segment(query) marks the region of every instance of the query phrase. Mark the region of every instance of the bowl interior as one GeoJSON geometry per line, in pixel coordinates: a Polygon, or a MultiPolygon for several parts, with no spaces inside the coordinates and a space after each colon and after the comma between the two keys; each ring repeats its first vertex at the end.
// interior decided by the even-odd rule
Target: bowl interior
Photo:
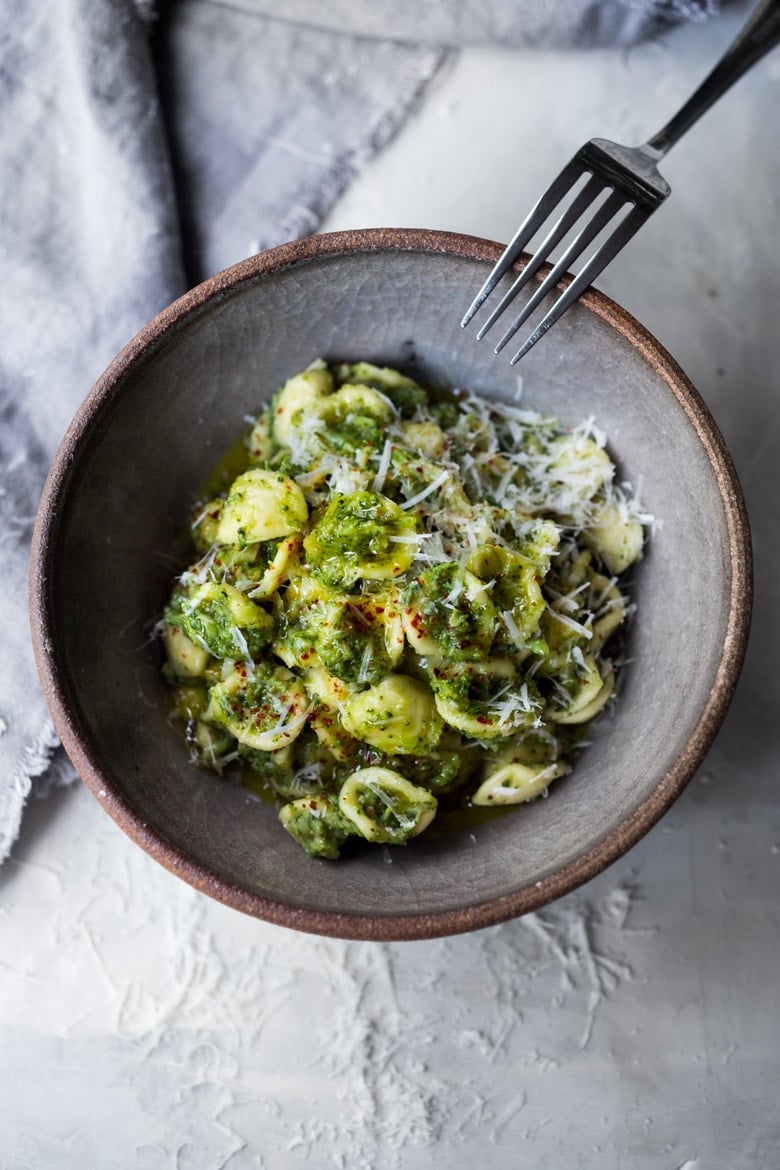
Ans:
{"type": "Polygon", "coordinates": [[[316,357],[361,359],[400,367],[423,381],[439,381],[509,401],[518,395],[518,372],[456,325],[464,307],[485,276],[485,259],[425,249],[414,249],[349,250],[299,257],[264,272],[246,266],[219,294],[177,316],[93,395],[71,435],[70,462],[62,454],[58,494],[45,548],[48,666],[56,676],[55,718],[73,758],[87,781],[119,795],[123,824],[168,864],[241,908],[311,929],[343,934],[432,933],[482,924],[532,904],[577,882],[636,838],[684,784],[713,728],[701,727],[714,687],[723,687],[724,646],[734,639],[735,570],[734,489],[705,411],[690,399],[674,369],[601,298],[576,307],[522,363],[524,402],[574,423],[591,414],[605,431],[621,477],[640,487],[644,506],[660,520],[636,576],[633,594],[637,607],[617,701],[593,729],[592,744],[549,797],[472,829],[423,836],[404,849],[366,849],[337,864],[307,860],[278,824],[274,809],[189,763],[186,746],[169,721],[157,647],[148,640],[176,572],[189,557],[182,532],[198,486],[279,383],[316,357]]]}

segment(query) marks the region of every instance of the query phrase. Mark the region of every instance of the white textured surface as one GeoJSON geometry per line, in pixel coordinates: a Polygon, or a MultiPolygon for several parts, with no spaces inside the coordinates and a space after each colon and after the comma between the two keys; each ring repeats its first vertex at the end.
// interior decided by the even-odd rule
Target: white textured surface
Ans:
{"type": "MultiPolygon", "coordinates": [[[[200,896],[153,863],[112,824],[82,787],[57,792],[31,807],[14,854],[0,875],[0,1166],[5,1170],[132,1166],[176,1170],[294,1170],[298,1167],[427,1167],[542,1170],[729,1170],[780,1165],[777,1071],[780,1025],[775,1007],[780,938],[780,810],[778,806],[776,549],[780,492],[778,441],[780,153],[776,132],[780,63],[777,53],[717,107],[664,164],[674,196],[603,282],[677,355],[712,407],[742,472],[754,525],[757,565],[756,635],[731,713],[705,767],[667,817],[632,853],[583,890],[535,916],[476,934],[429,943],[379,945],[317,940],[249,920],[200,896]],[[725,174],[715,153],[727,149],[725,174]]],[[[468,52],[436,82],[418,116],[353,186],[327,227],[414,223],[507,238],[525,208],[575,146],[594,132],[636,140],[655,130],[704,71],[746,10],[741,3],[709,28],[681,30],[637,50],[586,55],[468,52]]]]}

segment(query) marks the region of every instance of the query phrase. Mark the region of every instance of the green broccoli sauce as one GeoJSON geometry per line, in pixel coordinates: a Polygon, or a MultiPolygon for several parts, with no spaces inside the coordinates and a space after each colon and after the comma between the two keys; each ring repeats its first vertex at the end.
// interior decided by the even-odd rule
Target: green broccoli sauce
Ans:
{"type": "Polygon", "coordinates": [[[415,518],[405,513],[389,499],[375,492],[359,491],[348,495],[336,495],[304,541],[304,548],[312,573],[327,586],[337,589],[353,585],[361,578],[370,579],[399,576],[409,564],[403,554],[403,539],[414,536],[416,529],[415,518]]]}
{"type": "Polygon", "coordinates": [[[196,760],[278,809],[281,825],[310,857],[333,860],[367,843],[406,844],[418,833],[473,833],[541,793],[567,770],[582,747],[589,723],[612,694],[614,667],[605,650],[616,645],[627,606],[617,583],[627,549],[642,550],[629,500],[612,483],[614,467],[587,426],[567,433],[549,416],[423,386],[398,372],[363,362],[330,366],[317,362],[282,385],[249,433],[238,439],[207,478],[191,518],[195,558],[175,584],[162,618],[173,713],[196,760]]]}
{"type": "Polygon", "coordinates": [[[463,570],[457,564],[446,563],[433,566],[414,579],[405,592],[410,624],[419,638],[431,642],[435,652],[450,662],[485,659],[497,631],[498,614],[484,589],[472,594],[463,570]]]}
{"type": "Polygon", "coordinates": [[[243,595],[234,585],[212,582],[203,585],[189,595],[178,594],[164,616],[169,624],[177,626],[194,642],[215,658],[234,659],[237,654],[252,657],[259,655],[272,639],[274,628],[270,615],[243,595]]]}

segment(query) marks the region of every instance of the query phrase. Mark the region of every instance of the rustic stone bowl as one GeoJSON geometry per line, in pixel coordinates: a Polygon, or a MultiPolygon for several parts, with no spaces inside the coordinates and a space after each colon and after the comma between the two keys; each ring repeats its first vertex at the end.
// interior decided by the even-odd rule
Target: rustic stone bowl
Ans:
{"type": "Polygon", "coordinates": [[[64,440],[46,484],[34,540],[32,571],[32,622],[40,675],[58,732],[76,769],[110,815],[152,856],[203,892],[247,913],[290,927],[344,938],[393,939],[432,937],[483,927],[537,908],[591,878],[633,845],[673,802],[700,763],[725,713],[744,655],[751,601],[749,534],[742,498],[728,452],[703,402],[671,358],[627,313],[599,293],[590,292],[522,363],[526,402],[572,423],[592,414],[607,434],[622,477],[641,486],[643,503],[660,521],[633,585],[637,607],[618,699],[597,726],[572,775],[542,799],[472,829],[424,835],[404,848],[358,850],[341,863],[309,860],[278,824],[274,809],[190,763],[186,746],[169,721],[158,648],[148,634],[188,553],[182,536],[198,486],[242,430],[244,416],[258,410],[282,381],[317,357],[366,359],[497,398],[514,399],[518,372],[457,324],[500,250],[496,244],[463,236],[398,230],[343,233],[310,238],[249,259],[194,289],[149,323],[114,361],[87,397],[64,440]]]}

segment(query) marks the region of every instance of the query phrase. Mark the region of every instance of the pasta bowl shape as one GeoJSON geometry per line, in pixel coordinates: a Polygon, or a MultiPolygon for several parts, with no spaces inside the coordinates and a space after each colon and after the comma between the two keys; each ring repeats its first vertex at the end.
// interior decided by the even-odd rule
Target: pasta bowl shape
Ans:
{"type": "Polygon", "coordinates": [[[187,745],[172,723],[159,641],[152,634],[179,571],[192,560],[187,524],[199,489],[244,427],[285,380],[317,358],[338,362],[362,359],[403,370],[427,385],[446,384],[511,404],[518,400],[518,373],[457,326],[462,307],[501,252],[499,244],[444,232],[373,230],[315,236],[248,259],[195,288],[149,323],[116,358],[89,394],[62,443],[45,487],[34,537],[31,577],[31,618],[38,669],[56,727],[75,768],[106,810],[137,843],[180,878],[239,910],[285,926],[335,937],[388,940],[434,937],[483,927],[538,908],[593,877],[638,841],[678,796],[703,758],[725,714],[744,656],[751,606],[749,527],[736,474],[715,423],[695,390],[662,347],[619,306],[592,290],[523,362],[523,404],[556,416],[568,427],[591,415],[605,433],[621,479],[641,486],[642,505],[658,519],[630,588],[637,614],[629,627],[617,695],[589,730],[589,744],[548,798],[417,837],[404,847],[365,846],[334,862],[306,857],[279,824],[276,807],[191,762],[187,745]]]}

